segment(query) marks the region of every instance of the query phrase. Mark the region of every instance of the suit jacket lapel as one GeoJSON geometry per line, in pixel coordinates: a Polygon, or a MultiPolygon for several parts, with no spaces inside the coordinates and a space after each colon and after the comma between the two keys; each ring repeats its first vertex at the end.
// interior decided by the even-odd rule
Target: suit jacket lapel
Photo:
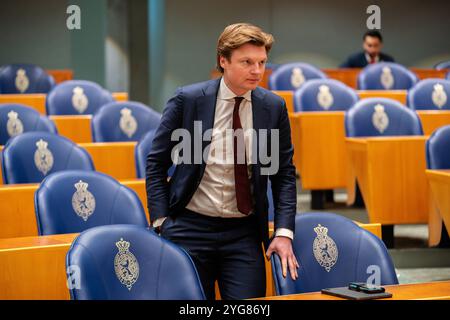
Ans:
{"type": "MultiPolygon", "coordinates": [[[[195,108],[195,121],[200,121],[202,128],[202,133],[197,132],[193,134],[199,134],[202,141],[202,154],[197,156],[203,157],[203,151],[211,142],[211,140],[205,142],[202,138],[206,130],[213,128],[216,105],[217,96],[220,82],[220,77],[219,79],[209,82],[207,86],[203,90],[203,95],[198,97],[196,101],[195,108]]],[[[201,173],[202,175],[205,167],[205,161],[202,160],[202,169],[201,173]]]]}
{"type": "MultiPolygon", "coordinates": [[[[260,141],[259,137],[259,133],[261,129],[269,130],[270,105],[269,107],[264,100],[264,92],[258,88],[252,92],[252,105],[253,127],[254,131],[255,129],[257,140],[252,142],[255,144],[256,142],[256,148],[252,149],[256,150],[257,154],[252,157],[257,160],[255,164],[252,165],[252,178],[254,185],[255,191],[259,186],[260,172],[260,163],[259,150],[262,144],[266,145],[268,141],[260,141]]],[[[260,192],[265,192],[265,190],[260,190],[260,192]]],[[[267,132],[267,136],[271,133],[267,132]]]]}

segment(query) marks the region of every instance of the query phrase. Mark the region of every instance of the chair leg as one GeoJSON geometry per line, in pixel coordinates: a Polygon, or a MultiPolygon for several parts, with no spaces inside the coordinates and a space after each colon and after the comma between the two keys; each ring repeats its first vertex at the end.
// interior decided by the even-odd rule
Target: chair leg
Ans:
{"type": "Polygon", "coordinates": [[[356,181],[355,194],[355,200],[352,206],[352,207],[359,208],[365,208],[365,206],[364,199],[363,199],[361,191],[357,182],[356,181]]]}
{"type": "Polygon", "coordinates": [[[441,239],[438,245],[439,248],[450,248],[450,239],[449,234],[444,223],[442,223],[441,234],[441,239]]]}
{"type": "Polygon", "coordinates": [[[334,190],[332,189],[327,189],[329,190],[325,190],[325,198],[326,202],[333,203],[334,201],[334,190]]]}
{"type": "Polygon", "coordinates": [[[395,243],[394,234],[394,225],[382,225],[382,239],[388,249],[393,248],[394,248],[394,241],[395,243]]]}
{"type": "Polygon", "coordinates": [[[325,201],[325,192],[322,190],[311,190],[311,209],[314,210],[322,210],[324,209],[325,201]]]}

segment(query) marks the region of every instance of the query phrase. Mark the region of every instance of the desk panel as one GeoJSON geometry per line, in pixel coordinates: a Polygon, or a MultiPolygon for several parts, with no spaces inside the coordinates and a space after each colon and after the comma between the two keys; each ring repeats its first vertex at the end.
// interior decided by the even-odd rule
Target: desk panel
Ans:
{"type": "Polygon", "coordinates": [[[450,170],[426,170],[426,175],[430,186],[432,203],[431,206],[435,206],[435,209],[430,213],[429,222],[429,245],[434,246],[439,244],[441,237],[442,221],[446,227],[448,232],[450,229],[450,170]]]}
{"type": "Polygon", "coordinates": [[[427,223],[429,210],[428,185],[425,174],[426,163],[425,156],[425,145],[426,137],[419,136],[415,137],[388,137],[366,138],[346,138],[352,168],[357,178],[368,212],[370,222],[378,222],[384,224],[412,224],[427,223]]]}

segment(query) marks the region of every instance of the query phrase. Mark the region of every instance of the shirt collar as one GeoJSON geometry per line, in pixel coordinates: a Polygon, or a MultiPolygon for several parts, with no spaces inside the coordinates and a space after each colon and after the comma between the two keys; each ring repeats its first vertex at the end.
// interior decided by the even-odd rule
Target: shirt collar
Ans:
{"type": "MultiPolygon", "coordinates": [[[[219,91],[218,96],[219,99],[228,100],[234,99],[236,96],[236,94],[231,91],[226,84],[223,77],[222,76],[220,83],[219,91]]],[[[250,90],[245,93],[246,94],[240,95],[246,100],[251,102],[251,90],[250,90]]]]}
{"type": "MultiPolygon", "coordinates": [[[[365,56],[368,63],[370,63],[371,59],[370,55],[367,53],[365,53],[365,56]]],[[[375,58],[375,62],[379,62],[380,58],[378,54],[375,58]]]]}

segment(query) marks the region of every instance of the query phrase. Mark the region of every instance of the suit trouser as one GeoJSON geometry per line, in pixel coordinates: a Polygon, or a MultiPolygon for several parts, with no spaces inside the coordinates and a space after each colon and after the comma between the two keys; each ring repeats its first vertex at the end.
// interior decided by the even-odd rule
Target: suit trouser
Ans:
{"type": "Polygon", "coordinates": [[[257,220],[254,214],[244,218],[227,218],[209,217],[186,209],[181,213],[167,218],[161,227],[161,236],[177,244],[187,251],[193,260],[203,286],[207,299],[213,300],[215,296],[215,281],[218,281],[220,292],[222,299],[244,299],[264,296],[266,288],[264,253],[258,235],[257,220]]]}

